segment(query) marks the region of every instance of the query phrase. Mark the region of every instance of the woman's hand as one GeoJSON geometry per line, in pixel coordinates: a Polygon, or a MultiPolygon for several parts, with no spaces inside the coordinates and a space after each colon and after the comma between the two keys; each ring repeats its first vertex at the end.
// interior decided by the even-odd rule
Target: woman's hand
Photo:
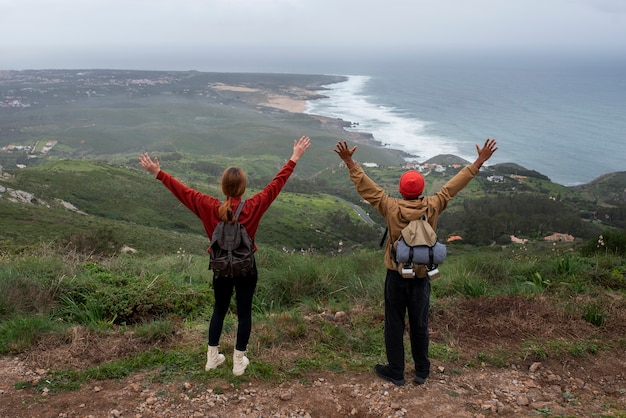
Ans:
{"type": "Polygon", "coordinates": [[[148,153],[143,153],[140,157],[139,161],[140,165],[146,169],[147,171],[151,173],[156,177],[160,170],[160,165],[157,157],[154,158],[153,162],[148,153]]]}
{"type": "Polygon", "coordinates": [[[294,140],[293,153],[290,160],[296,163],[299,159],[306,151],[310,146],[310,138],[307,136],[303,136],[298,140],[294,140]]]}

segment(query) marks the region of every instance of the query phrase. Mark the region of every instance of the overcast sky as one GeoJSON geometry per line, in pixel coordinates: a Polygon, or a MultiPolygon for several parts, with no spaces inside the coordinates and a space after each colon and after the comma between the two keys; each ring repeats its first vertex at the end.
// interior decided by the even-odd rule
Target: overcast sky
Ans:
{"type": "Polygon", "coordinates": [[[141,67],[144,58],[146,68],[156,65],[159,60],[196,52],[220,55],[232,50],[240,54],[280,51],[305,55],[346,51],[376,53],[398,49],[417,51],[474,49],[513,50],[519,49],[594,52],[626,54],[626,0],[163,0],[0,0],[0,69],[104,67],[110,59],[111,66],[120,67],[125,60],[134,68],[141,67]]]}

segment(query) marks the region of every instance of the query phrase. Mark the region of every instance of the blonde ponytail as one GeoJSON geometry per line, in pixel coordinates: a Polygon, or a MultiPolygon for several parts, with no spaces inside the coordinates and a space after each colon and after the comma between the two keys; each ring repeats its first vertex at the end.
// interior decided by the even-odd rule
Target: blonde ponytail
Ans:
{"type": "Polygon", "coordinates": [[[219,211],[219,218],[223,221],[228,223],[232,223],[233,219],[233,211],[232,211],[230,198],[227,197],[221,205],[220,204],[219,211]]]}

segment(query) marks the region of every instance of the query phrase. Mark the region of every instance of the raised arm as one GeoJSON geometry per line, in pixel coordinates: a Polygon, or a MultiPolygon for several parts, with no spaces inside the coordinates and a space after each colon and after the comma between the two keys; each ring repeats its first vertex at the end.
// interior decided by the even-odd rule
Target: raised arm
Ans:
{"type": "Polygon", "coordinates": [[[293,154],[290,158],[290,160],[296,163],[300,158],[306,151],[310,146],[310,138],[307,136],[303,136],[298,140],[294,140],[293,150],[293,154]]]}
{"type": "Polygon", "coordinates": [[[487,138],[485,142],[483,147],[481,149],[476,143],[476,148],[478,156],[473,165],[478,171],[482,166],[493,154],[498,148],[496,145],[496,139],[487,138]]]}

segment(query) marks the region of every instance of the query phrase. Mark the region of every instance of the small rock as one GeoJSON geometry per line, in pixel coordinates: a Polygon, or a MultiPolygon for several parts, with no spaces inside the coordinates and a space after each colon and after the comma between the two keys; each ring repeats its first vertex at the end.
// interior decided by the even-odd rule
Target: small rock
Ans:
{"type": "Polygon", "coordinates": [[[334,316],[334,320],[339,322],[347,320],[347,316],[346,312],[342,311],[337,311],[334,316]]]}
{"type": "Polygon", "coordinates": [[[561,387],[562,386],[557,385],[551,385],[548,389],[554,393],[559,394],[561,394],[563,391],[561,387]]]}
{"type": "Polygon", "coordinates": [[[553,403],[545,401],[537,401],[530,404],[531,408],[538,410],[549,408],[553,405],[553,403]]]}
{"type": "Polygon", "coordinates": [[[561,377],[552,373],[550,373],[547,377],[547,378],[549,382],[553,382],[560,381],[561,379],[561,377]]]}

